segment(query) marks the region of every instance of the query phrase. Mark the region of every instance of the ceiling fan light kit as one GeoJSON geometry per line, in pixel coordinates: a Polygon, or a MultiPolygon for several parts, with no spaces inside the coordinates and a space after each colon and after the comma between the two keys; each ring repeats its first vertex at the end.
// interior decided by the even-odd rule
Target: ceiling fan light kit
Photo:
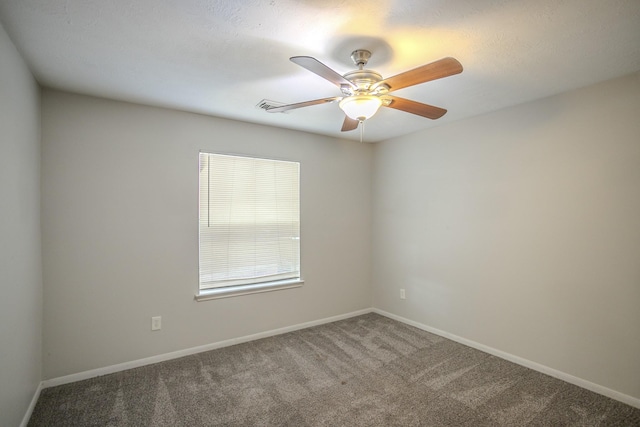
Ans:
{"type": "Polygon", "coordinates": [[[340,108],[344,111],[346,115],[353,119],[361,122],[370,118],[376,113],[382,104],[382,100],[378,96],[370,95],[353,95],[342,99],[339,103],[340,108]]]}
{"type": "Polygon", "coordinates": [[[358,68],[345,74],[341,75],[314,58],[307,56],[300,56],[290,57],[291,61],[316,74],[337,86],[344,96],[325,98],[291,104],[268,106],[264,109],[269,113],[281,112],[314,105],[339,101],[339,106],[346,115],[341,131],[347,131],[355,130],[359,124],[369,119],[383,106],[407,112],[431,119],[436,119],[441,117],[446,113],[445,109],[390,95],[390,92],[404,88],[460,73],[463,69],[461,64],[455,58],[445,58],[416,68],[386,79],[375,71],[364,68],[371,56],[371,52],[363,49],[352,51],[351,58],[358,68]]]}

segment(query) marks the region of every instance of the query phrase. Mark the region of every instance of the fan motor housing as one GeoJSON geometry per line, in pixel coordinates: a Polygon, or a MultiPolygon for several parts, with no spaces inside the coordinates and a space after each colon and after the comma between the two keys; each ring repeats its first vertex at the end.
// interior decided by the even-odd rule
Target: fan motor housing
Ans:
{"type": "Polygon", "coordinates": [[[357,89],[349,88],[351,87],[345,89],[351,93],[345,93],[348,95],[352,95],[358,93],[369,93],[371,86],[381,81],[383,77],[375,71],[362,69],[364,70],[356,70],[346,73],[343,77],[356,85],[357,89]]]}

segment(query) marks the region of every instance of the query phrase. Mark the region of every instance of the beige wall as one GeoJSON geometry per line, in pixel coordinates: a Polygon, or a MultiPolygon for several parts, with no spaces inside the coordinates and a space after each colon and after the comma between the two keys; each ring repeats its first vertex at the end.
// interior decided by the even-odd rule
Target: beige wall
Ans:
{"type": "Polygon", "coordinates": [[[371,146],[364,144],[199,115],[62,93],[48,90],[43,92],[43,242],[45,290],[44,317],[44,378],[52,378],[342,314],[371,307],[370,266],[371,146]],[[198,150],[202,150],[301,161],[301,253],[304,287],[203,302],[193,301],[198,283],[198,150]],[[162,316],[162,331],[150,331],[151,316],[162,316]]]}
{"type": "Polygon", "coordinates": [[[374,307],[546,366],[640,399],[640,73],[549,98],[440,127],[376,145],[374,152],[373,264],[374,307]],[[406,288],[407,300],[399,300],[399,288],[406,288]]]}
{"type": "Polygon", "coordinates": [[[0,425],[5,426],[19,425],[35,393],[41,378],[42,294],[40,227],[40,122],[39,87],[2,27],[0,25],[0,288],[2,292],[0,299],[0,425]]]}
{"type": "Polygon", "coordinates": [[[43,240],[45,291],[44,322],[44,378],[52,378],[346,313],[371,306],[371,286],[373,282],[373,306],[634,397],[639,399],[640,321],[640,173],[640,78],[637,74],[546,99],[432,129],[372,146],[240,122],[50,91],[43,93],[43,240]],[[197,303],[192,300],[197,286],[197,153],[199,149],[293,160],[302,162],[302,268],[306,282],[303,288],[197,303]],[[163,330],[150,332],[150,316],[163,316],[163,330]],[[399,288],[407,289],[407,300],[399,300],[399,288]]]}

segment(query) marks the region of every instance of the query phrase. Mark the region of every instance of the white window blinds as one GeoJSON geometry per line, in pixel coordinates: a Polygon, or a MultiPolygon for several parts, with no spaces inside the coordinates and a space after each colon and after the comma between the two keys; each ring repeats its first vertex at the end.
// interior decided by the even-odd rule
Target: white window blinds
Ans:
{"type": "Polygon", "coordinates": [[[299,163],[293,162],[205,153],[200,153],[199,249],[200,290],[214,288],[259,283],[300,277],[299,174],[299,163]]]}

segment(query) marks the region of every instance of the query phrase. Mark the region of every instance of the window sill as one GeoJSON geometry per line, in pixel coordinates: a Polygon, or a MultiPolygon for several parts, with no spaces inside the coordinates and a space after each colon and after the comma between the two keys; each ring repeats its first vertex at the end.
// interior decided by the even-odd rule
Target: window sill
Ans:
{"type": "Polygon", "coordinates": [[[246,285],[232,286],[227,287],[203,290],[194,296],[197,302],[209,300],[259,293],[294,288],[301,287],[305,283],[303,279],[300,278],[296,279],[291,279],[246,285]]]}

